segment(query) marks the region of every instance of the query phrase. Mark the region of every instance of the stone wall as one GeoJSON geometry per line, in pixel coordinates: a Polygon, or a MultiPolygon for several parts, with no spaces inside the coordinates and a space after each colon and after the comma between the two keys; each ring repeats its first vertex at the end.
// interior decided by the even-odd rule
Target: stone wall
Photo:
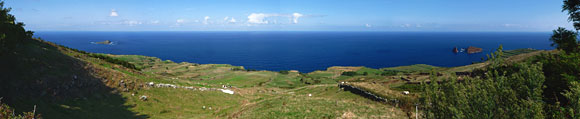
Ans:
{"type": "Polygon", "coordinates": [[[370,92],[364,90],[350,85],[344,84],[338,84],[339,88],[343,89],[345,91],[349,91],[353,93],[364,97],[370,99],[374,101],[382,102],[386,102],[387,100],[370,92]]]}

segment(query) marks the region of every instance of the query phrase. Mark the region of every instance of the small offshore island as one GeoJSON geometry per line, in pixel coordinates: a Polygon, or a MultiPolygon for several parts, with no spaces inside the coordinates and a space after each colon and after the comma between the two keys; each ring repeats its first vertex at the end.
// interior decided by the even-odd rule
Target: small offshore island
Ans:
{"type": "Polygon", "coordinates": [[[109,40],[104,40],[106,41],[96,42],[90,42],[94,44],[99,44],[112,45],[113,43],[113,42],[109,40]]]}
{"type": "MultiPolygon", "coordinates": [[[[473,46],[469,46],[467,49],[467,54],[471,54],[478,53],[482,52],[482,48],[475,47],[473,46]]],[[[463,48],[462,47],[459,51],[457,47],[453,47],[455,48],[452,50],[452,52],[457,53],[461,52],[465,52],[465,49],[463,48]]]]}

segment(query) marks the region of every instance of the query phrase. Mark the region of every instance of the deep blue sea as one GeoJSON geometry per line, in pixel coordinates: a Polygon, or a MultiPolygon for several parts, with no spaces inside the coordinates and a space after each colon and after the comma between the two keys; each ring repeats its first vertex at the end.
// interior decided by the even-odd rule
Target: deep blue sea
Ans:
{"type": "Polygon", "coordinates": [[[35,33],[35,37],[40,37],[45,40],[70,47],[86,51],[98,53],[141,55],[158,57],[164,60],[171,60],[177,62],[188,62],[204,64],[230,64],[238,66],[243,66],[247,69],[268,70],[274,71],[285,70],[298,70],[302,72],[309,72],[317,70],[324,70],[331,66],[364,66],[374,68],[378,68],[419,64],[427,64],[436,66],[449,67],[467,65],[479,60],[502,44],[505,50],[524,48],[529,48],[549,50],[554,48],[550,46],[550,32],[323,32],[275,31],[205,32],[66,32],[46,31],[35,33]],[[472,46],[483,48],[484,52],[475,54],[453,53],[452,49],[456,46],[460,48],[466,48],[472,46]],[[94,44],[90,43],[105,40],[113,41],[116,45],[105,45],[94,44]]]}

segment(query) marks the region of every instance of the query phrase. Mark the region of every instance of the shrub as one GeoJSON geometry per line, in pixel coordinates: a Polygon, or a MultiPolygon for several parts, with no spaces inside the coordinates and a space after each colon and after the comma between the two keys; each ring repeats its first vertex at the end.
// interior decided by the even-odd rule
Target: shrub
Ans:
{"type": "Polygon", "coordinates": [[[348,71],[344,72],[340,75],[347,76],[353,76],[357,75],[357,73],[353,71],[348,71]]]}
{"type": "Polygon", "coordinates": [[[234,71],[244,71],[244,69],[239,67],[236,67],[231,69],[234,71]]]}
{"type": "Polygon", "coordinates": [[[542,100],[543,84],[545,80],[542,70],[542,64],[519,63],[506,65],[501,58],[502,52],[500,47],[496,53],[494,53],[490,59],[491,63],[487,69],[487,72],[480,78],[467,78],[460,82],[455,77],[441,80],[439,85],[436,77],[431,79],[433,83],[427,85],[423,83],[425,92],[422,97],[422,103],[425,109],[425,115],[429,118],[545,118],[544,103],[542,100]]]}
{"type": "Polygon", "coordinates": [[[385,70],[380,74],[383,76],[392,76],[396,75],[400,72],[401,72],[403,71],[389,70],[385,70]]]}
{"type": "Polygon", "coordinates": [[[289,74],[289,71],[287,70],[282,70],[280,71],[279,72],[279,73],[284,74],[289,74]]]}
{"type": "Polygon", "coordinates": [[[12,108],[5,104],[1,102],[1,97],[0,100],[0,119],[31,119],[33,118],[38,119],[42,119],[41,115],[39,114],[35,114],[31,112],[23,112],[23,114],[15,115],[14,114],[14,110],[12,108]]]}
{"type": "Polygon", "coordinates": [[[92,53],[88,55],[88,56],[96,58],[105,60],[107,62],[120,65],[125,67],[128,68],[132,69],[139,70],[135,65],[123,60],[116,59],[102,54],[96,54],[92,53]]]}

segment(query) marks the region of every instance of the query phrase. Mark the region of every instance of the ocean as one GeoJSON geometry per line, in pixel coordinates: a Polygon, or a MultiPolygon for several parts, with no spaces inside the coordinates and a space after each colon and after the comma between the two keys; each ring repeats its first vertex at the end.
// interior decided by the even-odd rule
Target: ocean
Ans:
{"type": "Polygon", "coordinates": [[[187,62],[203,64],[230,64],[238,66],[243,66],[247,69],[278,71],[283,70],[298,70],[302,72],[311,72],[317,70],[323,70],[332,66],[362,66],[374,68],[379,68],[410,65],[415,64],[425,64],[444,67],[450,67],[466,65],[480,61],[502,44],[505,50],[528,48],[544,50],[554,49],[549,40],[551,32],[339,32],[307,31],[211,31],[168,32],[99,32],[93,31],[89,32],[71,31],[41,31],[35,33],[35,37],[73,48],[90,52],[123,55],[141,55],[158,57],[164,60],[171,60],[175,62],[187,62]],[[483,52],[474,54],[458,53],[451,52],[454,47],[465,48],[472,46],[483,48],[483,52]],[[113,41],[114,45],[94,44],[90,42],[99,42],[105,40],[113,41]]]}

